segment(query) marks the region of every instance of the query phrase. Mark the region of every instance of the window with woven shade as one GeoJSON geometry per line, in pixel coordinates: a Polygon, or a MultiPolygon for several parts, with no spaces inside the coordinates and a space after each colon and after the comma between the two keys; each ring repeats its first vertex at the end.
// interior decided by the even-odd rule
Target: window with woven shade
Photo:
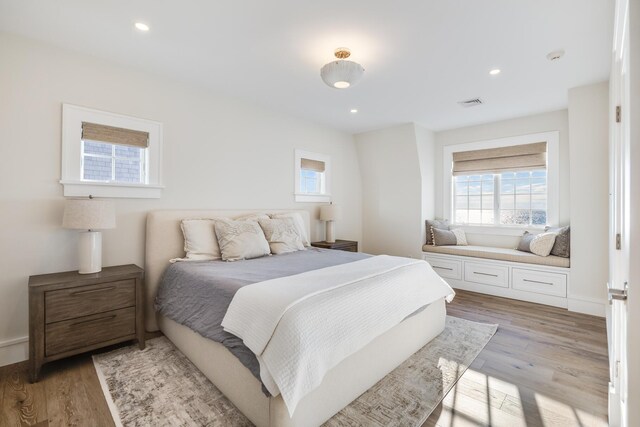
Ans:
{"type": "Polygon", "coordinates": [[[451,222],[462,225],[540,227],[548,225],[557,220],[557,188],[550,189],[550,176],[555,183],[557,176],[556,169],[550,175],[549,166],[549,149],[552,142],[554,154],[557,150],[557,132],[539,134],[540,139],[535,141],[535,135],[531,135],[477,143],[471,143],[447,147],[448,155],[444,161],[449,165],[450,201],[451,210],[450,215],[451,222]],[[550,216],[550,209],[554,212],[550,216]]]}
{"type": "Polygon", "coordinates": [[[324,202],[330,200],[330,159],[327,155],[300,150],[295,150],[295,199],[299,202],[324,202]]]}
{"type": "Polygon", "coordinates": [[[149,133],[147,132],[87,122],[82,122],[82,171],[81,180],[86,181],[145,184],[147,180],[146,167],[146,151],[149,145],[149,133]]]}
{"type": "Polygon", "coordinates": [[[63,104],[63,143],[62,180],[65,196],[77,196],[90,195],[106,197],[160,198],[160,169],[162,125],[157,122],[65,104],[63,104]]]}

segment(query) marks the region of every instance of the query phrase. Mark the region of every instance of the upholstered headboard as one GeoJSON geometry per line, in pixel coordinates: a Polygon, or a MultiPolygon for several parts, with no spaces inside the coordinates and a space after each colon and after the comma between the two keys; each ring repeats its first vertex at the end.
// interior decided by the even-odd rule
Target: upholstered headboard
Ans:
{"type": "Polygon", "coordinates": [[[304,210],[275,210],[174,210],[152,211],[147,216],[146,235],[145,270],[145,290],[146,298],[145,307],[146,327],[147,331],[157,331],[158,327],[154,305],[155,297],[161,276],[169,264],[169,259],[184,257],[184,240],[180,225],[182,219],[191,218],[236,217],[253,213],[265,212],[269,213],[296,212],[300,213],[305,223],[307,233],[310,237],[310,219],[309,212],[304,210]]]}

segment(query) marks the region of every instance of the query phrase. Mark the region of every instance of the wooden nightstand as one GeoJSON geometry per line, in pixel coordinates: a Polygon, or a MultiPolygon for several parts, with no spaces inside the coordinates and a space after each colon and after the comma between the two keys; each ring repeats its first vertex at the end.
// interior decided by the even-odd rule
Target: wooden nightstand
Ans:
{"type": "Polygon", "coordinates": [[[36,382],[42,365],[48,362],[113,344],[136,339],[141,349],[145,346],[143,271],[140,267],[131,264],[104,268],[101,272],[93,274],[80,274],[76,271],[33,276],[29,277],[29,316],[30,378],[32,382],[36,382]]]}
{"type": "Polygon", "coordinates": [[[321,248],[339,250],[353,252],[358,252],[358,241],[340,240],[336,240],[335,242],[329,243],[324,241],[318,242],[312,242],[310,246],[321,248]]]}

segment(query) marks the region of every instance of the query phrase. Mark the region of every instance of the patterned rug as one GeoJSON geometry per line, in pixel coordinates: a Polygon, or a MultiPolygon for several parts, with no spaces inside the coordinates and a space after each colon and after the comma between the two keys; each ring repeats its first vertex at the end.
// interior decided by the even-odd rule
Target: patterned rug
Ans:
{"type": "MultiPolygon", "coordinates": [[[[94,364],[116,425],[136,426],[251,426],[251,422],[164,336],[147,341],[145,350],[140,351],[136,345],[93,356],[94,364]]],[[[447,316],[445,331],[324,424],[331,427],[360,425],[375,426],[420,426],[437,406],[496,332],[497,325],[483,324],[447,316]]]]}

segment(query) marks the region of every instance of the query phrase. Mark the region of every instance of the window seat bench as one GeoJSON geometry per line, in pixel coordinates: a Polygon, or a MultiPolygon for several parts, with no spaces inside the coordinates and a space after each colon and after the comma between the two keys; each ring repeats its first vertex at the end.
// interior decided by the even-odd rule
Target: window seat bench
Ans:
{"type": "Polygon", "coordinates": [[[519,251],[514,249],[480,246],[441,246],[423,245],[423,252],[464,256],[514,262],[570,268],[570,258],[565,258],[551,255],[546,257],[539,256],[531,253],[519,251]]]}
{"type": "Polygon", "coordinates": [[[479,246],[438,246],[424,245],[423,250],[423,259],[427,261],[439,275],[455,289],[460,289],[565,308],[568,307],[568,293],[570,278],[570,259],[553,256],[543,257],[513,249],[479,246]]]}

